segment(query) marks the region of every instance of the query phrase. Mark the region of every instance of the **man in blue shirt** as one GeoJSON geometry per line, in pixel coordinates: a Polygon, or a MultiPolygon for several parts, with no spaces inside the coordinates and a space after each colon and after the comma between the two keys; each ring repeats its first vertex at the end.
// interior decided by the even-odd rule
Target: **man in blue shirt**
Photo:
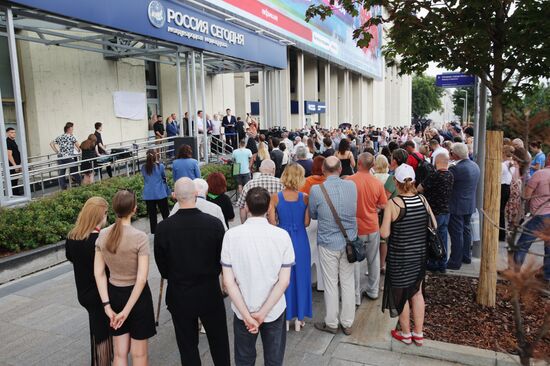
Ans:
{"type": "Polygon", "coordinates": [[[533,155],[533,158],[531,163],[530,172],[530,177],[534,175],[536,171],[543,169],[545,166],[546,158],[544,153],[541,148],[541,143],[539,142],[531,142],[529,145],[531,151],[533,155]]]}
{"type": "MultiPolygon", "coordinates": [[[[318,220],[318,233],[317,240],[319,248],[319,256],[325,288],[324,297],[326,309],[325,321],[314,325],[316,329],[334,334],[338,332],[338,324],[342,327],[344,334],[350,336],[355,314],[355,285],[354,264],[348,262],[346,251],[346,240],[339,228],[321,189],[320,185],[314,185],[310,192],[309,207],[311,218],[318,220]],[[342,307],[339,313],[339,286],[341,290],[341,299],[342,307]]],[[[357,223],[356,219],[357,193],[356,185],[351,181],[343,180],[339,178],[342,168],[340,160],[333,156],[325,159],[323,166],[323,173],[327,178],[323,184],[337,212],[349,238],[353,241],[357,236],[357,223]]]]}
{"type": "Polygon", "coordinates": [[[245,148],[246,141],[241,139],[239,148],[233,151],[232,156],[235,163],[240,165],[239,174],[235,176],[238,186],[238,190],[239,196],[242,192],[243,186],[251,179],[250,174],[250,160],[252,157],[252,153],[249,149],[245,148]]]}

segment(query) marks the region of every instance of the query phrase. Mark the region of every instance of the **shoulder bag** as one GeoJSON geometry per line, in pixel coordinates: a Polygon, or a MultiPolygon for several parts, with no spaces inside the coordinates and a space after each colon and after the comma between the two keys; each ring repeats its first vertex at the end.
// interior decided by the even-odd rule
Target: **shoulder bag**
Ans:
{"type": "Polygon", "coordinates": [[[427,257],[429,260],[438,261],[443,259],[446,254],[444,249],[443,244],[437,232],[431,215],[428,209],[426,200],[423,198],[421,198],[423,202],[426,209],[426,213],[428,217],[427,236],[427,257]]]}
{"type": "Polygon", "coordinates": [[[358,236],[354,240],[350,240],[337,212],[324,186],[324,184],[320,184],[320,187],[335,220],[339,228],[345,239],[346,243],[346,252],[347,258],[349,263],[362,262],[366,257],[366,249],[363,241],[358,236]]]}

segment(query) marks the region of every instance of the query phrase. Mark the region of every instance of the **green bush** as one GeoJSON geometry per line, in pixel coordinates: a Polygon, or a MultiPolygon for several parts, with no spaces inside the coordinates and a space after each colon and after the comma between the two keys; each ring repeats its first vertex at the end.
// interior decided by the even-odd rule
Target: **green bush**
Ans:
{"type": "MultiPolygon", "coordinates": [[[[141,197],[143,186],[143,179],[139,174],[131,177],[117,177],[86,186],[78,187],[65,191],[57,193],[51,196],[34,200],[24,207],[0,209],[0,249],[4,251],[17,252],[28,249],[32,249],[43,245],[52,244],[64,239],[76,220],[79,212],[86,200],[93,196],[100,196],[111,202],[113,196],[119,189],[130,189],[135,192],[138,200],[138,208],[137,217],[146,217],[146,209],[145,204],[141,197]]],[[[109,212],[109,222],[114,222],[114,214],[110,207],[109,212]]]]}
{"type": "MultiPolygon", "coordinates": [[[[98,182],[91,185],[73,188],[47,197],[34,200],[25,206],[16,208],[0,208],[0,251],[17,252],[59,242],[64,239],[73,226],[82,207],[86,200],[93,196],[99,196],[105,198],[109,204],[118,190],[123,189],[130,189],[135,192],[138,202],[137,218],[147,216],[145,203],[142,199],[143,180],[140,174],[129,177],[116,177],[98,182]]],[[[231,165],[207,164],[201,168],[202,177],[206,179],[209,174],[216,171],[222,172],[228,180],[228,190],[234,189],[234,180],[231,174],[231,165]]],[[[110,223],[114,222],[115,216],[110,206],[108,218],[110,223]]],[[[172,187],[172,176],[169,170],[167,174],[168,183],[172,187]]]]}
{"type": "Polygon", "coordinates": [[[235,190],[237,188],[235,180],[232,174],[232,164],[227,164],[212,163],[201,166],[201,174],[202,178],[206,180],[208,176],[212,173],[217,172],[224,174],[227,182],[227,191],[235,190]]]}

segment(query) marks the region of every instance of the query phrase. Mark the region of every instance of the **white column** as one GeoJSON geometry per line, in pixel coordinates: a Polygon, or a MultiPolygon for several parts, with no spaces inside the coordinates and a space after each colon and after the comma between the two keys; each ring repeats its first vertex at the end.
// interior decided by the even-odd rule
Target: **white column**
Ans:
{"type": "Polygon", "coordinates": [[[328,128],[330,125],[330,116],[332,104],[331,101],[331,71],[330,62],[324,62],[324,84],[322,88],[323,96],[324,101],[326,106],[325,113],[321,115],[321,120],[323,128],[328,128]]]}
{"type": "Polygon", "coordinates": [[[304,108],[305,96],[305,82],[304,57],[304,53],[301,51],[297,51],[297,88],[298,112],[299,110],[298,119],[298,125],[293,127],[303,128],[305,122],[305,112],[304,108]]]}

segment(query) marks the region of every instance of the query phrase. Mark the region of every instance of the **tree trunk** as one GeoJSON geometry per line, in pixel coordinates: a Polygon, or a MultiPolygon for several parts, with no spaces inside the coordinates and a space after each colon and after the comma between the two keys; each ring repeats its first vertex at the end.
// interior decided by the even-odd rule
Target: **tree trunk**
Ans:
{"type": "MultiPolygon", "coordinates": [[[[499,230],[498,225],[500,218],[501,171],[503,136],[503,131],[487,131],[487,135],[485,143],[486,149],[484,180],[483,205],[484,214],[483,219],[483,226],[479,283],[477,297],[477,302],[482,305],[487,306],[494,307],[496,302],[497,264],[499,242],[498,237],[499,230]]],[[[502,95],[492,95],[492,120],[493,128],[502,126],[502,118],[503,114],[502,105],[502,95]]]]}

